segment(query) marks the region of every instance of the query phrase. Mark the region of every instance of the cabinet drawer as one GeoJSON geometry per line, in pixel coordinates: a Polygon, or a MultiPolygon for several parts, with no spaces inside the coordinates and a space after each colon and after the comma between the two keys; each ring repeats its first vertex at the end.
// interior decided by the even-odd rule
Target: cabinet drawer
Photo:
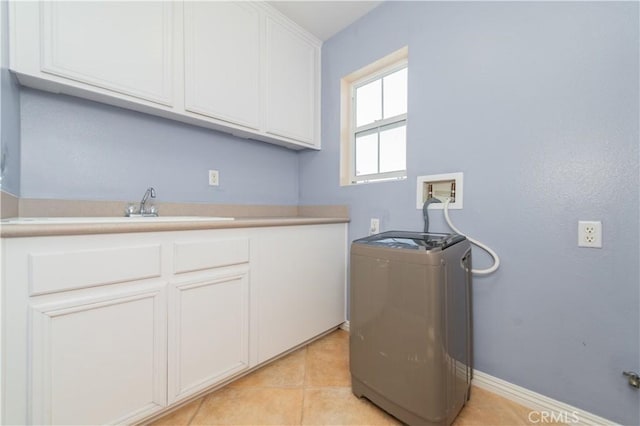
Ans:
{"type": "Polygon", "coordinates": [[[146,246],[110,248],[59,252],[55,253],[29,253],[29,295],[36,295],[93,286],[158,277],[161,273],[161,245],[150,245],[146,246]]]}
{"type": "Polygon", "coordinates": [[[249,240],[244,239],[235,239],[215,240],[184,242],[178,242],[174,244],[174,273],[176,274],[209,269],[219,267],[249,262],[249,240]]]}

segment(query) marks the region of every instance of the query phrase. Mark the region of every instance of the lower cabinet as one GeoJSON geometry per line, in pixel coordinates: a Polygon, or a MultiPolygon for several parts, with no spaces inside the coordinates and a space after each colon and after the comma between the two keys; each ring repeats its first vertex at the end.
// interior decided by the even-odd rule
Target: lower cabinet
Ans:
{"type": "Polygon", "coordinates": [[[252,263],[252,283],[255,287],[259,301],[258,318],[258,362],[264,362],[343,322],[345,317],[346,226],[341,224],[281,228],[266,228],[256,231],[251,245],[252,263]]]}
{"type": "Polygon", "coordinates": [[[254,367],[344,322],[345,314],[346,223],[283,227],[2,239],[2,392],[2,424],[128,424],[141,422],[189,398],[213,388],[254,367]]]}
{"type": "Polygon", "coordinates": [[[154,413],[166,405],[166,300],[165,283],[160,282],[111,292],[96,291],[83,297],[66,297],[40,304],[36,302],[30,306],[32,325],[31,346],[31,424],[116,424],[127,423],[154,413]]]}
{"type": "Polygon", "coordinates": [[[247,267],[239,270],[233,270],[174,285],[171,290],[171,303],[172,311],[169,316],[169,403],[181,400],[205,389],[249,367],[249,283],[247,267]]]}

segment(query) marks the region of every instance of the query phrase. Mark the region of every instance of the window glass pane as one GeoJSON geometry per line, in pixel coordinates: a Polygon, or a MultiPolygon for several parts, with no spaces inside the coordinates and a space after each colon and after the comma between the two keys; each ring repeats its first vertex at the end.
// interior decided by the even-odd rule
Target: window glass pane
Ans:
{"type": "Polygon", "coordinates": [[[403,170],[406,170],[406,124],[401,126],[388,129],[383,129],[380,133],[380,173],[403,170]]]}
{"type": "Polygon", "coordinates": [[[381,78],[356,89],[356,128],[373,122],[382,118],[382,101],[381,78]]]}
{"type": "Polygon", "coordinates": [[[360,135],[356,135],[355,156],[356,176],[378,173],[378,136],[377,132],[372,134],[360,135]]]}
{"type": "Polygon", "coordinates": [[[398,115],[407,113],[407,67],[394,73],[384,77],[384,119],[398,115]]]}

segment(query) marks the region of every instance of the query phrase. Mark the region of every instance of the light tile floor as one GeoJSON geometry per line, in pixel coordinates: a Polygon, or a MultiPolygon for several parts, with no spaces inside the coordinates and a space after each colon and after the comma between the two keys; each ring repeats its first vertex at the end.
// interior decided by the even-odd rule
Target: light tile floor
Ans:
{"type": "MultiPolygon", "coordinates": [[[[351,392],[348,358],[348,333],[338,330],[220,389],[202,397],[155,421],[152,425],[305,425],[397,425],[401,423],[366,400],[355,397],[351,392]]],[[[497,425],[522,425],[533,424],[528,421],[529,409],[477,387],[473,387],[470,400],[454,422],[454,426],[497,425]]]]}

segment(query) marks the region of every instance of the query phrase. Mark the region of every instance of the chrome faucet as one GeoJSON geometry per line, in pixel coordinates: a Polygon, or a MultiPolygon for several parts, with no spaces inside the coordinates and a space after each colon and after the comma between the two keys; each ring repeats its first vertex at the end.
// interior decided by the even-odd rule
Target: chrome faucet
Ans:
{"type": "Polygon", "coordinates": [[[143,216],[158,216],[158,211],[156,206],[151,206],[147,208],[146,204],[149,198],[155,198],[156,196],[155,189],[152,187],[148,187],[140,203],[139,208],[137,213],[134,205],[129,205],[126,210],[124,214],[128,217],[143,216]]]}
{"type": "Polygon", "coordinates": [[[143,215],[149,213],[146,209],[145,205],[149,197],[154,198],[156,197],[155,190],[153,187],[149,187],[146,191],[140,203],[139,210],[140,214],[143,215]]]}

